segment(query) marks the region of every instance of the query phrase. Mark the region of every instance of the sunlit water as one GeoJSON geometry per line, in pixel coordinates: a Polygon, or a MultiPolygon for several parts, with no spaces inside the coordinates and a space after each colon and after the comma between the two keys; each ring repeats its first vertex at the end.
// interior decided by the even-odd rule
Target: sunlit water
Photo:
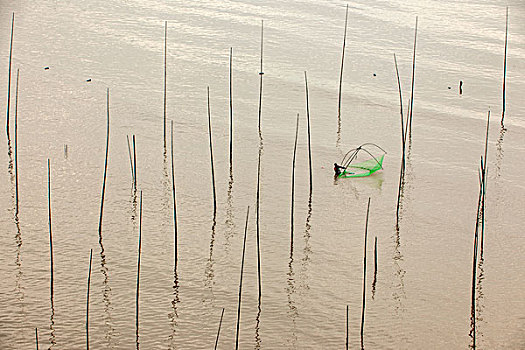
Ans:
{"type": "Polygon", "coordinates": [[[1,1],[0,94],[5,112],[11,15],[16,12],[11,112],[13,117],[16,68],[20,70],[18,111],[20,207],[18,227],[14,218],[14,188],[6,138],[1,144],[0,259],[0,349],[32,349],[37,327],[40,348],[71,349],[84,347],[89,250],[93,249],[90,303],[90,344],[92,348],[128,349],[136,347],[135,300],[139,223],[138,195],[133,194],[126,135],[136,134],[138,190],[143,192],[139,343],[141,348],[203,349],[214,346],[221,309],[225,309],[218,349],[234,348],[240,266],[246,208],[250,206],[240,329],[240,347],[274,349],[340,349],[345,347],[346,308],[349,304],[349,348],[359,348],[363,273],[363,242],[367,199],[371,196],[366,287],[365,347],[373,349],[466,349],[469,345],[472,248],[478,192],[478,167],[483,148],[486,114],[491,109],[485,246],[482,279],[478,288],[478,347],[486,349],[521,349],[525,347],[523,202],[524,141],[525,7],[521,1],[510,1],[506,130],[500,128],[506,4],[495,1],[360,1],[349,3],[348,30],[344,76],[340,141],[337,145],[337,98],[346,2],[342,1],[192,1],[89,1],[1,1]],[[419,16],[412,138],[399,230],[394,229],[401,146],[398,96],[393,57],[397,53],[406,111],[410,91],[415,16],[419,16]],[[365,142],[376,142],[388,151],[383,170],[368,178],[334,181],[332,166],[347,150],[365,142]],[[170,154],[163,150],[164,20],[168,21],[167,91],[168,145],[170,120],[174,121],[174,149],[179,241],[178,280],[174,289],[173,211],[170,154]],[[261,19],[264,23],[264,40],[260,214],[262,295],[259,316],[255,207],[257,179],[260,42],[261,19]],[[290,217],[291,169],[296,113],[301,113],[297,159],[293,255],[290,259],[290,217]],[[110,149],[101,241],[98,231],[106,136],[106,88],[110,88],[110,149]],[[205,87],[210,87],[217,202],[217,213],[214,225],[205,87]],[[54,256],[54,296],[51,304],[47,191],[47,158],[51,164],[51,191],[54,256]],[[310,213],[304,70],[308,73],[313,171],[313,191],[310,213]],[[229,47],[233,47],[233,182],[229,191],[229,47]],[[377,282],[372,296],[374,236],[378,243],[377,282]],[[463,80],[463,95],[458,92],[459,80],[463,80]]]}

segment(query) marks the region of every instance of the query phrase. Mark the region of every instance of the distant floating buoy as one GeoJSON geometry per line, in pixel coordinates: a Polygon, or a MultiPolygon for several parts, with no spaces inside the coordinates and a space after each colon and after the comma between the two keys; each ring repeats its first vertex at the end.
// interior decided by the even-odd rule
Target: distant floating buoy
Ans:
{"type": "Polygon", "coordinates": [[[259,72],[259,75],[264,75],[264,72],[259,72]]]}
{"type": "Polygon", "coordinates": [[[376,73],[373,73],[374,78],[376,75],[376,73]]]}
{"type": "Polygon", "coordinates": [[[451,89],[450,85],[449,87],[448,85],[448,89],[451,89]]]}
{"type": "Polygon", "coordinates": [[[459,85],[459,94],[462,95],[462,89],[463,81],[460,80],[459,85]]]}
{"type": "Polygon", "coordinates": [[[90,78],[85,81],[87,82],[91,82],[91,78],[90,78]]]}
{"type": "Polygon", "coordinates": [[[44,67],[44,70],[49,70],[49,69],[48,65],[47,67],[44,67]]]}

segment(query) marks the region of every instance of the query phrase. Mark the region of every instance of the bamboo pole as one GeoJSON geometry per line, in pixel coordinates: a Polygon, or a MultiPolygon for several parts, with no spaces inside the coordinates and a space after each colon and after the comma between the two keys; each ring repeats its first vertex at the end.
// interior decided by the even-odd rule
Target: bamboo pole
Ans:
{"type": "Polygon", "coordinates": [[[376,235],[374,242],[374,273],[372,287],[372,299],[374,299],[375,295],[376,286],[377,280],[377,265],[378,267],[377,260],[377,237],[376,235]]]}
{"type": "Polygon", "coordinates": [[[238,301],[237,317],[236,330],[236,340],[235,349],[238,350],[239,336],[240,321],[241,309],[242,289],[243,273],[244,265],[245,251],[247,232],[249,213],[249,205],[247,209],[245,228],[244,232],[243,247],[241,263],[240,278],[239,286],[238,301]]]}
{"type": "Polygon", "coordinates": [[[7,109],[6,126],[6,130],[8,141],[10,138],[10,130],[9,126],[10,120],[9,122],[10,116],[10,103],[11,81],[12,59],[13,43],[14,27],[15,15],[13,11],[12,16],[12,22],[11,31],[10,44],[9,61],[8,78],[7,99],[7,109]]]}
{"type": "Polygon", "coordinates": [[[260,318],[262,310],[261,305],[261,297],[258,298],[257,311],[258,309],[255,320],[256,321],[255,328],[255,344],[254,349],[261,349],[261,345],[260,328],[260,318]]]}
{"type": "Polygon", "coordinates": [[[397,58],[394,52],[394,60],[396,72],[398,87],[400,103],[400,114],[401,128],[402,150],[403,157],[402,158],[402,163],[404,166],[405,158],[405,148],[406,150],[405,143],[406,143],[405,132],[404,119],[403,108],[402,91],[397,62],[397,58]]]}
{"type": "Polygon", "coordinates": [[[136,192],[137,188],[137,171],[136,152],[136,139],[134,133],[133,136],[133,171],[134,189],[136,192]]]}
{"type": "Polygon", "coordinates": [[[230,118],[230,124],[229,147],[229,153],[230,173],[230,177],[233,177],[233,156],[232,158],[233,150],[233,114],[232,91],[232,49],[230,46],[229,67],[229,96],[230,118]]]}
{"type": "Polygon", "coordinates": [[[404,171],[403,166],[401,166],[399,178],[398,192],[397,196],[396,213],[396,228],[399,229],[399,215],[401,202],[401,198],[403,194],[404,182],[404,171]]]}
{"type": "Polygon", "coordinates": [[[376,235],[374,242],[374,280],[377,273],[377,265],[378,267],[377,260],[377,237],[376,235]]]}
{"type": "Polygon", "coordinates": [[[138,250],[137,274],[136,289],[136,336],[137,350],[139,346],[139,301],[140,279],[140,275],[141,253],[141,245],[142,223],[142,191],[140,192],[139,227],[138,250]]]}
{"type": "Polygon", "coordinates": [[[215,176],[214,167],[213,151],[212,134],[211,118],[210,105],[210,96],[209,85],[207,88],[207,100],[208,122],[209,143],[210,153],[211,170],[212,180],[213,197],[214,213],[214,217],[216,214],[217,209],[216,196],[215,176]]]}
{"type": "MultiPolygon", "coordinates": [[[[410,103],[411,105],[411,99],[409,98],[407,102],[406,122],[405,127],[404,137],[405,141],[405,145],[406,145],[407,135],[409,130],[408,126],[409,122],[409,116],[411,112],[410,103]]],[[[410,150],[410,143],[408,146],[410,150]]]]}
{"type": "Polygon", "coordinates": [[[164,107],[163,121],[164,143],[164,151],[166,154],[166,149],[167,145],[166,140],[166,117],[167,95],[167,87],[166,89],[167,83],[167,21],[165,21],[164,46],[164,103],[163,107],[164,107]]]}
{"type": "Polygon", "coordinates": [[[176,191],[174,171],[174,163],[173,140],[173,120],[170,121],[171,127],[171,167],[172,185],[173,207],[174,232],[174,271],[177,272],[178,256],[178,240],[177,213],[176,208],[177,210],[176,199],[176,191]]]}
{"type": "Polygon", "coordinates": [[[51,160],[47,159],[48,177],[48,211],[49,233],[50,255],[50,289],[51,301],[53,304],[54,286],[54,270],[53,247],[52,224],[51,196],[51,188],[50,165],[50,161],[51,160]]]}
{"type": "Polygon", "coordinates": [[[412,132],[411,134],[412,124],[413,103],[414,95],[414,86],[415,74],[416,50],[417,30],[418,22],[418,18],[416,15],[415,32],[414,36],[413,55],[412,69],[411,90],[410,106],[409,119],[409,133],[411,138],[412,132]]]}
{"type": "Polygon", "coordinates": [[[218,332],[217,333],[215,345],[214,349],[216,350],[217,349],[220,333],[222,323],[223,319],[223,317],[225,309],[223,307],[222,310],[219,324],[218,328],[218,332]]]}
{"type": "Polygon", "coordinates": [[[487,179],[486,175],[487,171],[487,159],[488,141],[489,131],[490,113],[490,109],[487,116],[486,133],[485,143],[484,158],[482,182],[483,194],[482,192],[481,213],[481,233],[480,252],[481,258],[483,258],[484,244],[484,231],[485,205],[486,189],[487,179]]]}
{"type": "Polygon", "coordinates": [[[299,118],[299,113],[297,113],[296,128],[294,146],[292,166],[292,172],[291,195],[291,221],[290,225],[291,233],[291,244],[290,242],[291,256],[292,256],[293,249],[294,233],[294,211],[295,189],[295,174],[296,158],[297,142],[298,138],[299,118]]]}
{"type": "Polygon", "coordinates": [[[130,167],[132,178],[132,186],[134,186],[135,182],[135,177],[133,165],[133,161],[131,151],[129,136],[127,135],[126,135],[128,150],[129,157],[130,163],[130,167]]]}
{"type": "Polygon", "coordinates": [[[348,9],[348,4],[346,5],[345,24],[344,35],[343,39],[342,52],[341,64],[340,75],[339,85],[338,102],[338,142],[340,137],[341,123],[341,113],[342,93],[343,71],[344,65],[345,51],[346,43],[347,31],[348,9]]]}
{"type": "MultiPolygon", "coordinates": [[[[398,190],[396,209],[396,227],[399,228],[399,217],[400,205],[403,188],[405,171],[406,161],[406,140],[408,127],[405,126],[404,121],[403,108],[402,91],[398,68],[396,55],[394,53],[394,60],[399,93],[400,105],[401,136],[402,144],[402,153],[400,170],[398,190]]],[[[407,125],[409,122],[410,111],[407,114],[407,125]]],[[[410,101],[409,103],[409,109],[410,107],[410,101]]]]}
{"type": "Polygon", "coordinates": [[[363,285],[362,306],[361,329],[360,333],[361,337],[361,349],[364,350],[364,328],[365,318],[366,296],[366,267],[367,239],[368,223],[370,203],[370,196],[368,200],[367,211],[365,228],[364,241],[364,247],[363,270],[363,285]]]}
{"type": "Polygon", "coordinates": [[[504,123],[504,120],[506,108],[506,83],[507,61],[507,46],[508,40],[507,42],[508,36],[508,5],[506,8],[506,21],[505,40],[504,59],[503,76],[503,80],[502,101],[502,115],[501,124],[503,127],[504,123]]]}
{"type": "Polygon", "coordinates": [[[263,84],[263,74],[264,76],[263,67],[263,50],[264,26],[264,22],[265,21],[261,20],[261,37],[260,60],[260,70],[259,74],[260,78],[259,95],[258,120],[258,130],[259,134],[260,146],[262,146],[263,137],[262,136],[261,118],[262,112],[262,106],[263,84]]]}
{"type": "Polygon", "coordinates": [[[257,261],[258,283],[258,299],[260,304],[262,293],[261,268],[260,242],[260,183],[261,163],[262,149],[263,148],[259,147],[258,154],[257,177],[256,205],[256,235],[257,257],[257,261]]]}
{"type": "Polygon", "coordinates": [[[308,146],[309,164],[310,187],[310,193],[312,192],[313,188],[312,162],[311,147],[311,143],[310,122],[309,101],[308,83],[307,78],[307,74],[305,70],[304,74],[305,78],[305,85],[306,103],[307,125],[308,146]]]}
{"type": "Polygon", "coordinates": [[[14,135],[14,145],[15,153],[14,151],[15,174],[15,215],[18,219],[19,209],[19,186],[18,163],[18,147],[17,149],[18,141],[18,124],[17,120],[18,120],[17,114],[18,106],[18,98],[19,76],[19,69],[17,69],[16,87],[15,98],[15,111],[14,130],[15,134],[14,135]]]}
{"type": "Polygon", "coordinates": [[[91,276],[92,262],[92,255],[93,251],[91,248],[90,253],[90,257],[89,268],[87,286],[86,308],[86,346],[87,350],[89,350],[89,307],[90,287],[91,276]]]}
{"type": "Polygon", "coordinates": [[[349,307],[350,306],[346,305],[346,338],[345,349],[348,350],[349,348],[349,307]]]}
{"type": "Polygon", "coordinates": [[[110,118],[109,105],[110,101],[109,96],[109,87],[107,90],[107,118],[106,139],[106,143],[105,160],[103,180],[100,209],[99,224],[98,230],[99,236],[99,243],[103,242],[102,241],[102,232],[103,212],[104,204],[105,192],[107,173],[108,160],[109,144],[109,130],[110,132],[109,126],[110,118]]]}
{"type": "Polygon", "coordinates": [[[259,104],[258,111],[258,121],[259,143],[258,157],[257,178],[256,205],[256,232],[257,254],[258,280],[258,296],[259,306],[260,306],[262,294],[261,267],[260,242],[260,184],[261,162],[263,142],[261,122],[262,110],[263,82],[263,54],[264,32],[264,21],[261,19],[261,33],[260,68],[259,104]]]}
{"type": "Polygon", "coordinates": [[[52,223],[51,200],[51,188],[50,165],[50,161],[51,160],[47,159],[48,174],[48,207],[49,229],[50,257],[50,298],[51,308],[50,325],[49,329],[51,330],[51,347],[56,343],[54,331],[54,317],[55,313],[54,304],[54,263],[52,227],[52,223]]]}
{"type": "Polygon", "coordinates": [[[484,171],[483,166],[484,162],[483,160],[483,156],[481,156],[480,179],[480,186],[478,198],[478,204],[476,214],[476,220],[474,236],[473,258],[472,273],[471,298],[471,317],[470,315],[471,326],[470,335],[472,339],[472,349],[476,349],[476,300],[475,293],[477,269],[478,243],[478,236],[480,217],[480,210],[482,198],[483,190],[483,184],[482,179],[484,171]]]}

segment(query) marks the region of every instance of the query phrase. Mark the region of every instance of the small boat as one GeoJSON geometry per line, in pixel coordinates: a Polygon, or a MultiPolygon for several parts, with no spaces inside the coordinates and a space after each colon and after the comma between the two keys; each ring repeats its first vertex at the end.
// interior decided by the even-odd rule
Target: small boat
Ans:
{"type": "Polygon", "coordinates": [[[337,176],[339,178],[367,177],[371,175],[377,171],[383,169],[383,162],[386,151],[379,146],[373,143],[366,143],[347,152],[340,163],[339,169],[341,170],[337,176]],[[382,152],[379,156],[375,156],[371,151],[367,149],[370,145],[382,152]]]}

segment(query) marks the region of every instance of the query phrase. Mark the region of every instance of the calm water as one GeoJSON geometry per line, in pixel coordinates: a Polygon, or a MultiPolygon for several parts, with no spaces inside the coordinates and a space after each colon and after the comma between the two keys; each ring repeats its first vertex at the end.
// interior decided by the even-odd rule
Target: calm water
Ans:
{"type": "Polygon", "coordinates": [[[345,10],[345,1],[175,1],[2,1],[0,9],[1,43],[0,97],[5,112],[11,12],[16,12],[13,68],[21,70],[18,107],[20,199],[19,226],[14,221],[14,184],[10,173],[7,140],[0,142],[0,227],[0,349],[33,349],[37,327],[41,348],[70,349],[85,347],[85,315],[89,250],[93,249],[90,312],[90,343],[92,348],[129,349],[135,346],[135,297],[138,227],[138,206],[132,190],[126,135],[137,134],[138,188],[143,191],[142,255],[140,301],[140,348],[212,349],[221,312],[225,307],[219,349],[234,347],[239,274],[246,207],[250,206],[239,347],[274,349],[342,349],[345,344],[346,304],[350,311],[350,348],[359,348],[363,270],[363,235],[367,199],[371,197],[369,229],[365,347],[372,349],[466,349],[469,345],[470,290],[473,237],[478,191],[478,165],[483,146],[486,113],[491,109],[485,251],[478,291],[478,346],[484,349],[525,349],[524,195],[525,83],[525,6],[520,0],[510,0],[506,132],[500,130],[502,75],[506,5],[495,0],[443,1],[355,1],[350,4],[343,90],[341,142],[337,144],[337,94],[345,10]],[[405,100],[409,98],[413,33],[416,14],[419,18],[413,134],[399,233],[394,228],[400,157],[399,104],[393,58],[397,54],[405,100]],[[382,171],[369,178],[334,181],[331,167],[349,149],[365,142],[376,142],[388,151],[382,171]],[[173,233],[170,159],[163,154],[163,59],[164,21],[168,20],[167,117],[174,122],[175,169],[179,231],[178,288],[173,287],[173,233]],[[263,152],[261,159],[260,226],[262,269],[261,311],[258,316],[255,207],[259,138],[257,132],[261,19],[264,23],[264,87],[262,117],[263,152]],[[99,242],[98,225],[105,150],[106,87],[111,90],[111,123],[109,161],[102,238],[99,242]],[[291,169],[296,112],[301,114],[297,161],[294,251],[290,261],[290,207],[291,169]],[[207,127],[206,86],[210,86],[218,209],[214,227],[207,127]],[[304,71],[308,71],[314,181],[310,216],[304,84],[304,71]],[[46,160],[51,160],[55,293],[51,305],[46,160]],[[229,47],[233,47],[234,158],[232,187],[229,192],[229,47]],[[377,285],[372,293],[374,236],[378,247],[377,285]],[[458,81],[463,80],[463,96],[458,94],[458,81]]]}

